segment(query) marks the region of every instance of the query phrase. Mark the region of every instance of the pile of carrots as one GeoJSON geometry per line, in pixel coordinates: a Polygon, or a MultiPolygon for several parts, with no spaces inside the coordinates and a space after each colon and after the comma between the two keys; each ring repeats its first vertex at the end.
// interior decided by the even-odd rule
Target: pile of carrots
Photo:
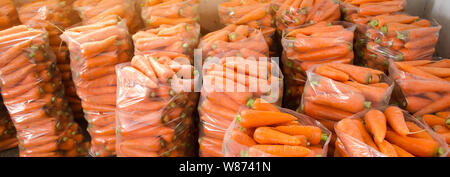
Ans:
{"type": "Polygon", "coordinates": [[[58,69],[60,70],[63,83],[65,90],[66,99],[67,99],[76,119],[83,119],[83,113],[80,100],[75,92],[75,87],[71,77],[70,64],[70,60],[67,46],[62,41],[59,36],[62,34],[64,29],[73,25],[79,22],[79,18],[77,17],[76,13],[72,8],[72,1],[58,0],[41,0],[31,1],[23,0],[19,6],[18,11],[21,22],[29,27],[32,27],[38,29],[45,29],[48,33],[50,47],[56,56],[58,69]]]}
{"type": "Polygon", "coordinates": [[[61,37],[67,44],[70,51],[72,73],[74,82],[76,87],[77,95],[82,99],[82,105],[88,125],[88,130],[91,136],[91,153],[95,156],[110,156],[115,154],[115,141],[116,137],[115,132],[116,82],[115,64],[131,61],[132,51],[130,37],[125,22],[114,19],[106,21],[67,29],[61,37]]]}
{"type": "Polygon", "coordinates": [[[3,30],[19,24],[20,24],[18,16],[16,9],[12,0],[3,0],[1,1],[0,2],[0,30],[3,30]]]}
{"type": "Polygon", "coordinates": [[[291,28],[299,26],[305,24],[313,24],[321,22],[331,22],[339,19],[340,17],[339,0],[272,0],[273,6],[272,8],[275,12],[275,19],[277,28],[279,32],[287,28],[291,28]]]}
{"type": "Polygon", "coordinates": [[[127,26],[130,32],[130,33],[134,34],[142,26],[142,22],[139,16],[136,12],[136,0],[76,0],[73,4],[73,8],[77,10],[82,20],[85,25],[109,20],[114,19],[126,19],[127,26]]]}
{"type": "Polygon", "coordinates": [[[385,71],[388,70],[390,59],[397,61],[423,60],[424,59],[431,60],[438,40],[439,32],[442,27],[432,25],[430,21],[424,19],[420,19],[416,16],[412,16],[404,14],[395,14],[393,15],[381,15],[373,17],[365,24],[358,25],[358,33],[356,47],[360,59],[360,63],[369,67],[385,71]]]}
{"type": "Polygon", "coordinates": [[[16,131],[14,127],[13,123],[10,118],[8,111],[3,103],[3,99],[1,97],[0,99],[1,103],[0,108],[0,151],[1,151],[17,147],[18,143],[16,136],[16,131]]]}
{"type": "Polygon", "coordinates": [[[159,26],[164,24],[169,25],[174,25],[182,23],[188,23],[192,24],[198,22],[200,18],[198,8],[199,4],[199,0],[148,0],[146,1],[142,1],[140,6],[141,6],[142,19],[143,19],[146,27],[149,28],[159,27],[159,26]]]}
{"type": "Polygon", "coordinates": [[[352,22],[357,24],[367,22],[370,17],[380,15],[387,15],[397,13],[403,11],[406,6],[406,0],[341,0],[340,7],[341,5],[341,10],[346,21],[352,22]]]}
{"type": "Polygon", "coordinates": [[[231,24],[222,29],[207,34],[203,36],[198,47],[200,49],[202,49],[202,57],[205,59],[211,57],[232,57],[237,56],[246,58],[251,57],[257,59],[263,57],[268,57],[269,53],[269,49],[260,30],[256,30],[246,25],[239,25],[231,24]]]}
{"type": "Polygon", "coordinates": [[[428,157],[445,156],[448,152],[446,143],[441,141],[428,127],[421,123],[401,109],[395,106],[390,106],[383,111],[372,109],[359,118],[347,118],[340,121],[336,124],[335,129],[338,136],[336,143],[336,150],[338,155],[342,157],[381,157],[385,156],[390,157],[428,157]]]}
{"type": "Polygon", "coordinates": [[[273,38],[276,30],[271,8],[271,2],[264,0],[231,0],[231,1],[220,3],[218,9],[220,19],[222,24],[228,25],[230,24],[243,25],[247,25],[255,29],[260,29],[263,34],[265,38],[266,42],[271,49],[271,55],[273,54],[275,46],[274,47],[273,38]]]}
{"type": "Polygon", "coordinates": [[[224,145],[224,156],[245,157],[319,157],[326,156],[327,148],[329,142],[330,132],[312,119],[308,117],[286,109],[278,108],[262,99],[258,98],[251,104],[247,105],[248,107],[238,113],[233,125],[228,129],[225,135],[224,145]]]}
{"type": "Polygon", "coordinates": [[[326,63],[342,63],[349,64],[353,62],[354,55],[352,46],[355,27],[354,25],[344,22],[336,22],[330,23],[325,22],[321,22],[306,27],[287,29],[282,39],[283,51],[282,61],[284,65],[283,70],[286,77],[286,92],[283,106],[294,109],[300,105],[300,101],[306,79],[306,71],[315,65],[326,63]]]}
{"type": "Polygon", "coordinates": [[[145,31],[140,31],[133,35],[133,38],[135,46],[135,54],[140,55],[155,52],[167,51],[170,52],[182,53],[191,56],[193,56],[194,49],[197,47],[200,33],[200,27],[197,23],[193,24],[181,23],[176,25],[162,25],[157,28],[149,29],[145,31]]]}
{"type": "Polygon", "coordinates": [[[132,59],[131,63],[122,64],[117,66],[118,89],[117,108],[117,133],[118,137],[117,142],[117,156],[122,157],[172,157],[193,156],[194,150],[193,123],[192,114],[195,109],[197,98],[197,93],[193,92],[194,77],[193,66],[189,64],[178,63],[175,58],[189,60],[188,57],[180,54],[166,55],[166,52],[156,53],[144,55],[137,55],[132,59]]]}
{"type": "Polygon", "coordinates": [[[30,28],[24,25],[20,25],[1,31],[0,34],[0,69],[1,93],[12,120],[17,131],[17,137],[19,141],[20,156],[25,157],[76,156],[82,155],[86,153],[85,149],[88,143],[84,143],[84,139],[78,126],[74,121],[73,115],[64,96],[64,86],[62,85],[61,74],[56,65],[56,60],[48,45],[47,33],[43,31],[30,28]]]}

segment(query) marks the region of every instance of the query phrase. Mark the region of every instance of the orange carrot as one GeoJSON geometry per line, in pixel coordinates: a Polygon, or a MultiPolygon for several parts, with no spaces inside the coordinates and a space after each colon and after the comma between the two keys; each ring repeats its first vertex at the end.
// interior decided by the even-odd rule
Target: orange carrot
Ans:
{"type": "Polygon", "coordinates": [[[385,140],[381,140],[383,141],[381,143],[377,143],[378,147],[380,151],[380,152],[389,157],[396,157],[398,156],[396,151],[392,144],[391,144],[385,140]]]}
{"type": "Polygon", "coordinates": [[[438,155],[439,145],[436,141],[432,140],[425,139],[421,139],[409,137],[406,137],[399,135],[392,131],[388,130],[386,133],[386,139],[393,144],[394,144],[417,156],[422,157],[432,157],[438,155]]]}
{"type": "Polygon", "coordinates": [[[403,113],[401,109],[395,106],[391,106],[387,108],[386,108],[384,112],[385,115],[388,123],[390,127],[392,127],[395,132],[403,136],[407,136],[405,135],[409,134],[409,130],[406,124],[403,113]]]}
{"type": "Polygon", "coordinates": [[[414,155],[413,155],[400,147],[394,144],[391,145],[394,147],[394,148],[399,158],[400,157],[414,157],[414,155]]]}
{"type": "Polygon", "coordinates": [[[364,117],[367,127],[370,133],[372,133],[374,137],[374,141],[377,143],[382,143],[383,140],[385,136],[387,128],[386,122],[386,118],[384,114],[380,111],[376,110],[369,110],[364,117]]]}
{"type": "Polygon", "coordinates": [[[313,145],[320,143],[322,136],[321,129],[317,127],[313,126],[309,126],[293,125],[289,125],[287,126],[279,126],[275,127],[275,129],[281,132],[291,135],[302,135],[306,136],[309,142],[313,145]]]}
{"type": "Polygon", "coordinates": [[[298,119],[291,115],[286,113],[276,112],[267,111],[249,110],[243,110],[237,117],[237,119],[240,124],[243,128],[256,127],[264,126],[282,123],[296,120],[298,119]]]}
{"type": "Polygon", "coordinates": [[[299,143],[301,143],[299,139],[293,136],[277,131],[272,128],[268,127],[260,127],[255,130],[255,131],[253,136],[255,141],[259,143],[260,144],[280,144],[296,146],[301,144],[299,143]]]}
{"type": "Polygon", "coordinates": [[[249,148],[249,156],[252,157],[264,155],[264,153],[266,153],[270,155],[282,157],[304,157],[308,155],[311,151],[311,150],[305,147],[299,146],[279,145],[255,145],[249,148]]]}

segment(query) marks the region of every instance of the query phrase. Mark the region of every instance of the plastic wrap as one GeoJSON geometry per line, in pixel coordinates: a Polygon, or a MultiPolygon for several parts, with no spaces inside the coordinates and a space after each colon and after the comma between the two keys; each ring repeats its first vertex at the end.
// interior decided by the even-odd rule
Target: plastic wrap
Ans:
{"type": "Polygon", "coordinates": [[[115,65],[121,63],[130,61],[132,53],[130,37],[128,33],[125,21],[118,21],[114,19],[107,21],[101,22],[89,25],[76,27],[66,30],[61,37],[68,45],[71,59],[72,76],[76,87],[77,94],[81,99],[85,117],[89,124],[88,129],[92,139],[91,155],[96,156],[110,156],[115,154],[115,118],[116,96],[116,80],[115,65]]]}
{"type": "Polygon", "coordinates": [[[265,59],[261,58],[257,60],[253,58],[233,57],[226,57],[220,58],[214,57],[204,63],[203,70],[203,84],[200,101],[198,108],[201,122],[199,144],[200,142],[200,156],[206,157],[213,156],[222,156],[221,149],[221,145],[213,142],[222,142],[225,131],[231,123],[242,105],[250,104],[254,100],[251,98],[263,98],[273,104],[280,105],[281,101],[283,80],[281,72],[277,64],[269,59],[265,59]]]}
{"type": "Polygon", "coordinates": [[[159,26],[164,24],[169,25],[175,25],[181,23],[188,23],[192,24],[194,23],[198,23],[200,19],[199,12],[199,0],[155,0],[149,1],[145,0],[141,0],[141,15],[146,27],[149,28],[159,27],[159,26]]]}
{"type": "Polygon", "coordinates": [[[91,24],[103,21],[107,21],[113,19],[126,19],[127,26],[131,34],[133,34],[139,30],[143,25],[141,20],[136,12],[136,4],[138,0],[76,0],[73,5],[73,6],[79,13],[84,25],[91,24]]]}
{"type": "Polygon", "coordinates": [[[17,132],[17,137],[19,141],[20,156],[25,157],[46,156],[77,156],[85,154],[88,143],[84,141],[78,124],[74,122],[74,118],[67,101],[64,97],[64,87],[61,80],[61,74],[56,65],[56,60],[48,45],[48,34],[41,30],[32,29],[24,25],[16,26],[0,32],[1,39],[0,40],[0,69],[1,91],[4,102],[8,110],[17,132]]]}
{"type": "Polygon", "coordinates": [[[224,28],[207,34],[203,36],[198,47],[198,48],[202,49],[202,56],[204,60],[211,57],[230,57],[237,56],[246,58],[251,57],[256,58],[264,57],[268,57],[269,53],[269,49],[260,30],[256,30],[246,25],[237,25],[231,24],[224,28]]]}
{"type": "Polygon", "coordinates": [[[392,106],[383,111],[376,110],[372,110],[353,117],[344,119],[338,122],[335,128],[338,138],[337,145],[340,155],[346,157],[430,157],[440,156],[441,157],[446,157],[448,153],[448,145],[443,138],[432,131],[429,127],[399,108],[392,106]],[[384,134],[378,133],[384,131],[381,127],[374,129],[375,123],[371,122],[378,119],[385,127],[384,134]],[[391,111],[395,110],[396,113],[388,112],[387,109],[391,111]],[[392,120],[397,119],[396,122],[392,120]],[[374,135],[380,135],[378,137],[374,135]],[[403,135],[405,133],[408,135],[403,135]]]}
{"type": "Polygon", "coordinates": [[[195,73],[188,56],[177,56],[173,57],[162,53],[153,53],[155,54],[138,55],[132,58],[131,64],[125,63],[117,66],[117,75],[118,81],[116,117],[117,127],[117,156],[122,157],[177,157],[194,156],[194,129],[193,114],[198,98],[198,94],[194,92],[194,81],[198,79],[198,74],[194,76],[195,73]]]}
{"type": "Polygon", "coordinates": [[[272,8],[276,13],[275,17],[277,28],[281,33],[286,28],[299,26],[305,24],[313,24],[321,22],[330,22],[335,21],[340,19],[339,0],[272,0],[273,6],[272,8]]]}
{"type": "Polygon", "coordinates": [[[328,145],[332,133],[318,122],[307,116],[288,109],[276,107],[260,99],[256,99],[254,103],[248,107],[242,107],[235,119],[227,130],[223,142],[223,154],[227,157],[326,157],[328,145]],[[252,117],[259,119],[264,119],[264,121],[251,121],[252,117]]]}
{"type": "Polygon", "coordinates": [[[1,104],[0,107],[0,152],[9,149],[16,147],[17,147],[18,143],[18,141],[16,137],[16,131],[9,115],[8,111],[3,103],[3,99],[0,97],[1,104]]]}
{"type": "Polygon", "coordinates": [[[345,20],[356,24],[365,23],[369,21],[372,16],[382,15],[386,15],[401,12],[405,9],[406,5],[406,0],[378,0],[374,1],[348,0],[341,0],[340,7],[345,20]]]}
{"type": "Polygon", "coordinates": [[[384,15],[372,17],[370,21],[365,24],[359,24],[357,28],[357,33],[355,47],[357,51],[359,64],[378,69],[378,70],[387,71],[389,66],[389,60],[399,61],[422,60],[431,60],[435,50],[435,46],[437,43],[441,26],[434,24],[429,21],[424,19],[420,19],[416,16],[411,16],[404,14],[396,14],[392,15],[384,15]]]}
{"type": "Polygon", "coordinates": [[[270,49],[270,55],[273,56],[276,51],[276,43],[273,42],[276,29],[275,26],[275,22],[272,14],[271,5],[270,1],[262,0],[231,0],[233,1],[224,2],[219,4],[218,7],[219,16],[222,24],[228,25],[230,24],[243,25],[247,25],[255,29],[260,29],[263,34],[266,41],[270,49]]]}
{"type": "Polygon", "coordinates": [[[342,63],[349,64],[353,62],[354,55],[353,52],[353,41],[355,25],[345,22],[333,22],[329,23],[325,22],[320,22],[313,25],[304,25],[300,27],[286,29],[281,42],[283,46],[283,53],[282,58],[283,66],[283,70],[286,77],[286,92],[283,105],[288,108],[295,109],[300,105],[300,100],[306,80],[306,71],[310,68],[315,65],[327,63],[342,63]]]}
{"type": "Polygon", "coordinates": [[[3,30],[11,27],[17,25],[21,24],[20,23],[16,9],[14,4],[12,0],[2,0],[0,3],[0,30],[3,30]]]}
{"type": "Polygon", "coordinates": [[[170,52],[174,52],[187,55],[193,57],[194,50],[198,44],[200,33],[200,25],[196,23],[194,24],[181,23],[176,25],[161,25],[160,27],[138,32],[133,36],[133,40],[135,45],[135,55],[147,54],[148,53],[165,51],[170,52]]]}
{"type": "Polygon", "coordinates": [[[65,88],[65,94],[67,99],[76,119],[83,119],[83,114],[80,101],[74,90],[74,84],[71,77],[69,53],[66,44],[61,41],[60,36],[67,27],[71,26],[80,21],[79,17],[72,8],[73,0],[17,0],[19,16],[22,23],[30,27],[38,29],[45,29],[49,35],[50,47],[56,56],[57,66],[61,73],[62,81],[65,88]]]}

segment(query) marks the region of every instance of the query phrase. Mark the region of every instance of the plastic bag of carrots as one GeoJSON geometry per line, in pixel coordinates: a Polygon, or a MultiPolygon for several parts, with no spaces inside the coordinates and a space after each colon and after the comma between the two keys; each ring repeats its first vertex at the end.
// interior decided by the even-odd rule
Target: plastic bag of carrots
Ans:
{"type": "Polygon", "coordinates": [[[406,5],[406,0],[341,0],[340,7],[345,20],[354,23],[358,24],[363,23],[367,23],[370,19],[370,17],[380,15],[387,15],[396,13],[401,12],[405,9],[406,5]]]}
{"type": "Polygon", "coordinates": [[[276,30],[275,26],[275,22],[272,14],[271,5],[270,1],[266,0],[231,0],[231,1],[220,3],[218,6],[219,17],[221,21],[221,23],[227,25],[231,24],[242,25],[247,25],[255,29],[260,29],[263,34],[266,41],[270,49],[270,54],[272,57],[275,53],[277,48],[276,43],[273,42],[274,38],[273,38],[276,30]]]}
{"type": "Polygon", "coordinates": [[[0,30],[3,30],[11,27],[17,25],[21,24],[20,23],[16,9],[14,4],[12,0],[2,0],[0,3],[0,30]]]}
{"type": "Polygon", "coordinates": [[[48,35],[45,31],[29,28],[24,25],[10,28],[6,30],[0,31],[0,53],[0,71],[1,93],[12,120],[17,131],[17,137],[19,141],[20,156],[25,157],[78,156],[86,154],[87,142],[85,142],[77,123],[74,122],[74,118],[67,101],[64,97],[64,86],[62,85],[61,74],[56,65],[56,60],[54,55],[48,46],[48,35]]]}
{"type": "Polygon", "coordinates": [[[18,143],[16,136],[16,131],[9,115],[8,111],[3,103],[3,99],[0,97],[1,104],[0,107],[0,152],[6,150],[16,147],[17,147],[18,143]]]}
{"type": "Polygon", "coordinates": [[[258,97],[253,103],[247,106],[243,106],[225,133],[225,137],[223,143],[223,154],[227,157],[326,157],[328,144],[330,142],[331,132],[324,127],[318,122],[307,116],[288,109],[280,108],[273,105],[258,97]]]}
{"type": "Polygon", "coordinates": [[[338,138],[336,145],[337,154],[342,157],[431,157],[437,156],[444,157],[448,154],[448,146],[443,139],[436,134],[427,126],[398,107],[394,106],[390,106],[383,110],[372,109],[360,115],[350,118],[343,119],[336,124],[335,128],[338,138]]]}
{"type": "Polygon", "coordinates": [[[176,25],[162,25],[157,28],[154,28],[139,32],[133,35],[133,39],[135,46],[135,54],[138,55],[146,54],[154,52],[159,52],[164,51],[181,53],[193,57],[193,53],[198,44],[200,32],[200,25],[196,23],[194,24],[181,23],[176,25]]]}
{"type": "Polygon", "coordinates": [[[181,23],[188,23],[192,24],[198,22],[199,22],[200,18],[198,8],[199,4],[199,0],[141,0],[141,16],[144,21],[146,28],[154,28],[164,24],[169,25],[175,25],[181,23]]]}
{"type": "Polygon", "coordinates": [[[74,84],[72,80],[70,68],[70,60],[68,50],[66,44],[62,42],[59,36],[62,34],[65,29],[79,22],[80,20],[75,10],[72,9],[73,0],[18,0],[18,10],[20,19],[23,24],[38,29],[45,29],[48,33],[50,47],[56,56],[58,70],[60,70],[63,83],[65,90],[65,94],[67,99],[76,119],[83,119],[83,112],[81,106],[80,100],[75,92],[74,84]]]}
{"type": "Polygon", "coordinates": [[[117,112],[117,156],[122,157],[177,157],[194,156],[194,143],[193,130],[194,126],[192,114],[195,109],[198,96],[194,91],[194,80],[198,80],[198,75],[194,76],[193,67],[190,63],[188,56],[177,54],[171,56],[164,53],[153,53],[155,54],[138,55],[134,57],[131,62],[117,65],[118,89],[116,114],[117,112]]]}
{"type": "Polygon", "coordinates": [[[335,21],[340,19],[339,0],[272,0],[273,6],[272,8],[275,12],[275,19],[278,31],[281,32],[285,29],[294,27],[299,26],[305,24],[313,24],[321,22],[330,22],[335,21]]]}
{"type": "Polygon", "coordinates": [[[127,26],[131,34],[133,34],[139,30],[143,25],[141,20],[139,16],[136,12],[136,6],[137,0],[76,0],[73,5],[73,8],[79,12],[79,15],[82,19],[84,25],[93,24],[98,22],[105,21],[113,19],[126,19],[127,26]]]}
{"type": "Polygon", "coordinates": [[[403,14],[396,14],[392,15],[382,15],[373,17],[365,24],[358,24],[356,42],[355,46],[358,52],[358,60],[359,64],[385,71],[387,71],[389,67],[389,60],[400,61],[422,60],[425,59],[430,60],[435,50],[435,46],[437,43],[441,26],[434,24],[427,20],[414,16],[403,14]]]}
{"type": "Polygon", "coordinates": [[[207,34],[203,36],[198,47],[200,49],[202,49],[202,58],[205,59],[212,57],[232,57],[236,56],[245,58],[252,57],[257,59],[261,57],[269,57],[269,48],[265,41],[264,37],[261,31],[250,27],[246,25],[239,25],[231,24],[222,29],[207,34]]]}
{"type": "Polygon", "coordinates": [[[283,80],[281,72],[277,64],[269,59],[263,59],[255,60],[254,58],[232,57],[228,57],[218,58],[214,57],[207,61],[203,67],[203,84],[200,101],[198,107],[200,118],[200,135],[199,139],[200,147],[200,156],[207,157],[222,157],[222,149],[221,145],[213,142],[222,142],[226,130],[234,119],[241,106],[254,102],[254,98],[263,98],[273,104],[280,105],[281,101],[283,80]]]}
{"type": "Polygon", "coordinates": [[[288,108],[295,109],[300,105],[300,100],[306,79],[306,71],[310,68],[315,65],[326,63],[342,63],[349,64],[353,62],[354,55],[353,52],[353,41],[355,25],[345,22],[320,22],[313,25],[304,25],[300,27],[286,29],[281,42],[283,46],[282,64],[284,64],[283,69],[286,79],[286,92],[283,105],[288,108]]]}
{"type": "Polygon", "coordinates": [[[130,37],[127,29],[125,21],[119,21],[115,19],[110,20],[83,26],[74,27],[66,30],[61,37],[67,44],[70,51],[72,74],[76,89],[77,95],[82,99],[82,105],[88,125],[88,130],[92,139],[91,155],[96,156],[111,156],[115,154],[115,141],[116,137],[115,132],[116,80],[115,65],[130,61],[132,53],[130,37]]]}

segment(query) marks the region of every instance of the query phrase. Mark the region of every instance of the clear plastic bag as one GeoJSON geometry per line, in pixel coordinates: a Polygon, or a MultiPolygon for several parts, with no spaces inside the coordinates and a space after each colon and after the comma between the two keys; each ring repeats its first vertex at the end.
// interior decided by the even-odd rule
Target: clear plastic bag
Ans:
{"type": "Polygon", "coordinates": [[[113,19],[126,19],[127,26],[131,34],[133,34],[139,30],[143,25],[141,20],[138,15],[135,11],[137,0],[76,0],[73,5],[74,9],[78,11],[82,20],[84,25],[91,24],[103,21],[107,21],[113,19]]]}
{"type": "Polygon", "coordinates": [[[117,65],[117,75],[118,81],[116,117],[117,129],[117,157],[179,157],[194,156],[194,129],[193,115],[198,97],[198,94],[194,92],[194,82],[199,80],[193,69],[188,56],[178,56],[172,57],[168,55],[160,54],[156,53],[152,54],[140,55],[135,56],[131,62],[117,65]]]}
{"type": "Polygon", "coordinates": [[[424,19],[420,19],[416,16],[411,16],[404,14],[395,14],[391,15],[382,15],[373,17],[365,24],[358,24],[357,29],[357,33],[355,46],[358,56],[358,64],[378,69],[387,72],[389,65],[389,60],[399,61],[422,60],[431,60],[435,50],[435,46],[437,43],[441,26],[424,19]]]}
{"type": "Polygon", "coordinates": [[[286,79],[286,94],[282,104],[288,108],[295,109],[300,105],[300,100],[306,80],[306,71],[315,65],[327,63],[342,63],[349,64],[353,62],[354,55],[353,52],[353,40],[355,25],[345,22],[340,22],[322,22],[312,25],[304,25],[299,27],[291,28],[285,30],[281,41],[283,48],[282,63],[284,64],[283,69],[286,79]]]}
{"type": "Polygon", "coordinates": [[[202,58],[205,59],[212,57],[231,57],[235,56],[242,57],[246,58],[251,57],[255,58],[266,57],[269,55],[269,49],[262,33],[260,30],[256,30],[246,25],[237,25],[231,24],[224,28],[207,34],[202,38],[198,47],[200,49],[202,49],[202,58]]]}
{"type": "Polygon", "coordinates": [[[277,28],[280,32],[287,28],[299,26],[305,24],[313,24],[321,22],[331,22],[340,19],[339,0],[282,0],[274,0],[272,8],[275,12],[275,17],[277,28]]]}
{"type": "Polygon", "coordinates": [[[72,9],[73,0],[18,0],[18,11],[21,22],[29,27],[40,29],[45,29],[48,33],[49,42],[51,50],[55,53],[56,57],[57,66],[60,71],[67,99],[76,119],[83,119],[83,112],[82,112],[80,100],[74,91],[75,90],[73,82],[71,77],[69,53],[66,44],[62,42],[59,36],[62,34],[65,29],[79,22],[80,20],[74,9],[72,9]]]}
{"type": "Polygon", "coordinates": [[[18,143],[18,141],[16,137],[16,131],[10,117],[8,113],[8,111],[3,103],[3,99],[0,97],[1,104],[0,107],[0,152],[6,150],[17,147],[18,143]]]}
{"type": "MultiPolygon", "coordinates": [[[[328,145],[332,133],[317,121],[307,116],[288,109],[281,108],[273,106],[269,108],[261,103],[259,107],[253,105],[249,107],[242,107],[234,120],[226,131],[222,146],[224,156],[229,157],[326,157],[328,145]],[[249,110],[256,111],[263,111],[266,115],[269,110],[273,116],[271,120],[265,121],[270,123],[253,127],[253,126],[244,128],[242,124],[245,115],[245,111],[249,112],[249,110]],[[270,138],[270,134],[279,134],[286,139],[276,139],[270,138]],[[272,151],[277,151],[274,149],[283,149],[278,155],[264,150],[269,150],[273,147],[272,151]],[[285,115],[281,116],[280,113],[289,115],[285,115]],[[274,107],[274,111],[269,109],[274,107]],[[292,121],[286,118],[292,118],[292,121]]],[[[263,102],[257,99],[255,102],[263,102]]],[[[261,114],[259,118],[264,118],[261,114]]]]}
{"type": "Polygon", "coordinates": [[[70,53],[71,61],[72,75],[76,88],[77,95],[81,98],[82,104],[86,119],[89,124],[88,129],[92,139],[91,155],[96,156],[111,156],[115,154],[115,118],[116,96],[116,80],[115,65],[130,61],[132,53],[130,37],[127,29],[125,21],[119,21],[115,20],[105,21],[88,25],[75,27],[65,31],[61,38],[67,43],[70,53]]]}
{"type": "Polygon", "coordinates": [[[157,28],[149,29],[145,31],[141,31],[137,33],[133,36],[135,47],[135,55],[149,54],[148,53],[165,51],[170,52],[175,52],[193,57],[194,51],[198,44],[200,33],[200,25],[196,23],[194,24],[181,23],[176,25],[162,25],[157,28]]]}
{"type": "MultiPolygon", "coordinates": [[[[407,136],[400,135],[396,130],[392,128],[392,124],[388,121],[386,122],[387,126],[387,132],[382,142],[377,143],[376,138],[370,131],[367,121],[370,119],[368,115],[374,112],[378,112],[378,110],[371,110],[371,112],[363,112],[357,115],[342,120],[337,123],[335,128],[338,138],[336,142],[336,146],[339,151],[340,156],[349,157],[412,157],[416,156],[421,157],[431,157],[435,156],[446,157],[448,152],[448,145],[443,138],[435,133],[426,125],[404,111],[398,108],[404,119],[405,123],[404,125],[408,128],[409,132],[407,136]]],[[[384,111],[385,121],[388,114],[384,111]]],[[[379,119],[379,117],[370,117],[375,118],[379,119]]],[[[380,110],[379,114],[383,114],[380,110]]],[[[392,110],[392,107],[387,108],[392,110]]]]}
{"type": "Polygon", "coordinates": [[[14,4],[12,0],[4,0],[0,2],[0,11],[0,30],[3,30],[20,24],[20,23],[16,9],[14,4]]]}
{"type": "Polygon", "coordinates": [[[56,60],[54,55],[48,46],[48,35],[45,31],[29,28],[24,25],[16,26],[0,32],[3,37],[0,43],[0,51],[2,55],[0,59],[0,70],[1,91],[4,103],[8,110],[17,132],[17,137],[19,141],[20,156],[24,157],[45,156],[78,156],[86,154],[86,149],[89,144],[85,142],[78,124],[74,122],[74,118],[67,101],[64,97],[64,87],[61,80],[61,74],[59,70],[56,66],[56,60]]]}
{"type": "Polygon", "coordinates": [[[203,83],[200,100],[198,108],[200,116],[200,136],[199,140],[200,146],[200,156],[222,156],[221,149],[221,145],[213,142],[221,142],[226,130],[233,120],[236,114],[241,106],[252,102],[254,98],[263,98],[273,104],[280,105],[283,88],[283,77],[277,64],[269,59],[265,59],[261,58],[257,60],[253,58],[233,57],[224,57],[220,58],[212,57],[203,66],[203,83]]]}
{"type": "Polygon", "coordinates": [[[195,23],[199,23],[200,18],[198,9],[199,5],[199,0],[175,0],[153,1],[149,1],[141,0],[141,16],[144,21],[147,28],[154,28],[164,24],[169,25],[175,25],[181,23],[188,23],[192,24],[195,23]]]}
{"type": "Polygon", "coordinates": [[[340,7],[345,20],[356,24],[365,23],[369,21],[372,16],[391,14],[401,12],[405,9],[406,5],[406,0],[382,0],[374,2],[362,2],[358,0],[341,0],[340,7]]]}

